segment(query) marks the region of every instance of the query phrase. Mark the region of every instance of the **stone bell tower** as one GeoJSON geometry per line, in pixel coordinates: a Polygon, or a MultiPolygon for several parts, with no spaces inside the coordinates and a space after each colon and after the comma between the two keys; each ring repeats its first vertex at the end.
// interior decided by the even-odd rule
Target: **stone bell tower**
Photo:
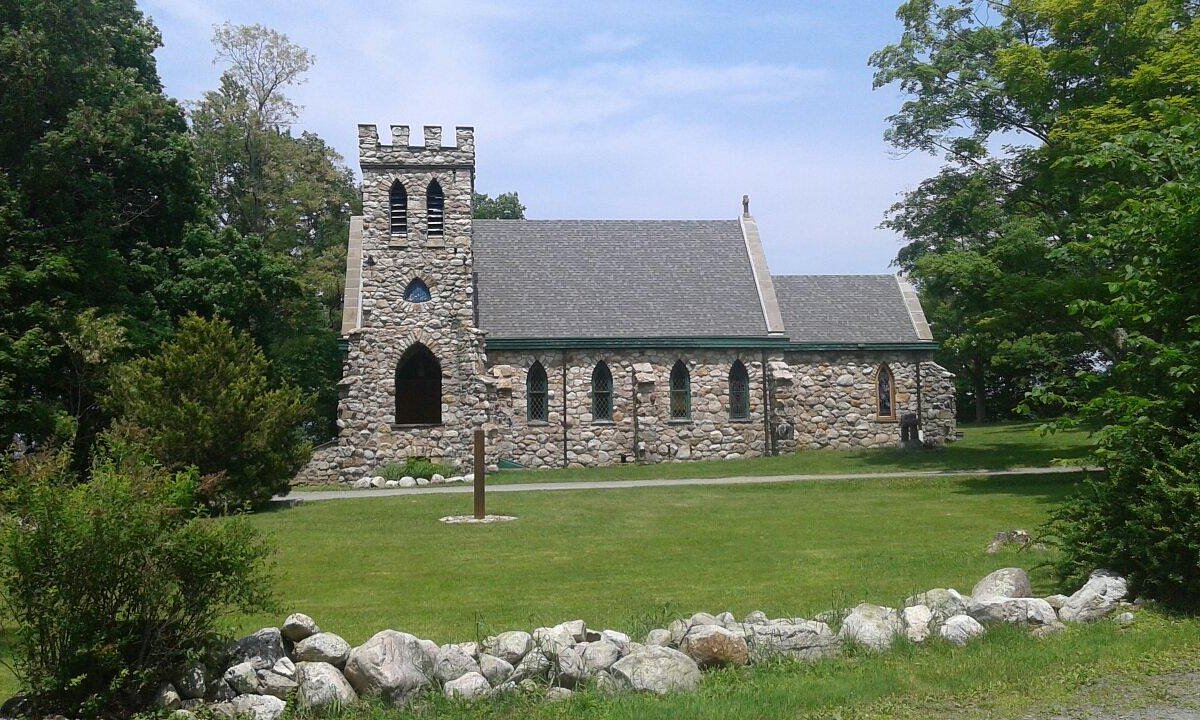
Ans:
{"type": "Polygon", "coordinates": [[[379,471],[386,464],[421,456],[468,471],[472,428],[486,422],[488,411],[483,381],[483,337],[475,325],[471,221],[475,152],[472,127],[457,127],[454,146],[443,146],[441,127],[423,127],[424,145],[410,146],[408,126],[391,126],[392,145],[381,145],[375,125],[358,125],[360,162],[363,178],[363,216],[352,221],[347,262],[347,277],[342,336],[347,349],[340,391],[338,447],[332,452],[340,479],[349,480],[379,471]]]}

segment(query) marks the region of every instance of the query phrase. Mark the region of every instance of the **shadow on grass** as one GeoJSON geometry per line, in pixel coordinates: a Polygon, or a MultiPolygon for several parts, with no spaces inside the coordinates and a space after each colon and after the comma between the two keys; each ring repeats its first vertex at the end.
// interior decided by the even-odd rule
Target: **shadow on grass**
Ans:
{"type": "Polygon", "coordinates": [[[970,495],[995,494],[1020,496],[1030,498],[1041,504],[1059,504],[1072,495],[1081,480],[1085,477],[1085,473],[1057,474],[1052,475],[1032,473],[1028,475],[1014,475],[999,477],[988,477],[968,478],[957,483],[957,488],[951,492],[955,494],[970,495]]]}
{"type": "Polygon", "coordinates": [[[1067,448],[1048,442],[1026,442],[1019,449],[1002,443],[992,443],[968,447],[956,446],[942,448],[905,450],[893,449],[865,452],[857,458],[863,465],[891,469],[899,465],[911,470],[962,470],[979,469],[996,470],[1017,467],[1046,467],[1053,466],[1064,460],[1072,464],[1080,464],[1087,461],[1088,451],[1082,448],[1067,448]]]}

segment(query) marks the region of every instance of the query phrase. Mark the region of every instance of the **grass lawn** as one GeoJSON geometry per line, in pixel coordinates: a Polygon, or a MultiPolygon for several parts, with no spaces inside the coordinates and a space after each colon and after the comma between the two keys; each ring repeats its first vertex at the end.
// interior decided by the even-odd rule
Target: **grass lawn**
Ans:
{"type": "MultiPolygon", "coordinates": [[[[1037,592],[1056,591],[1035,554],[1010,551],[991,557],[982,552],[994,531],[1019,527],[1034,530],[1071,489],[1071,477],[1035,475],[989,479],[934,478],[814,482],[802,484],[503,494],[493,497],[491,511],[519,516],[517,522],[488,526],[446,526],[437,517],[469,511],[469,497],[433,495],[314,503],[258,515],[250,519],[279,543],[279,612],[239,620],[239,631],[277,624],[286,612],[301,611],[356,644],[386,626],[444,642],[477,639],[490,632],[582,618],[595,628],[614,627],[636,635],[673,617],[703,610],[810,616],[824,609],[867,601],[894,604],[914,591],[950,585],[966,592],[987,572],[1013,563],[1031,569],[1037,592]]],[[[1038,643],[1017,631],[998,630],[971,648],[904,648],[885,656],[854,655],[813,665],[788,664],[708,675],[697,695],[665,698],[580,696],[565,704],[545,705],[519,700],[468,707],[427,700],[411,712],[441,717],[919,717],[932,706],[987,702],[997,715],[1065,695],[1090,678],[1178,662],[1194,656],[1200,640],[1199,622],[1144,612],[1130,631],[1105,622],[1038,643]]]]}

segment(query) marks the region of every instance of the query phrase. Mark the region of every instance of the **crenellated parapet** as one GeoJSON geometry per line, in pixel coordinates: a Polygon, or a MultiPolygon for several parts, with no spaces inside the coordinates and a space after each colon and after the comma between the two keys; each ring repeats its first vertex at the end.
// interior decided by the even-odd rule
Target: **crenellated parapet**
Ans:
{"type": "Polygon", "coordinates": [[[365,167],[383,168],[401,165],[410,166],[433,165],[441,167],[473,167],[475,160],[475,144],[473,127],[460,126],[455,128],[455,145],[443,146],[442,126],[423,126],[423,145],[414,146],[410,144],[410,128],[406,125],[390,125],[392,144],[381,144],[377,126],[373,124],[358,124],[360,166],[365,167]]]}

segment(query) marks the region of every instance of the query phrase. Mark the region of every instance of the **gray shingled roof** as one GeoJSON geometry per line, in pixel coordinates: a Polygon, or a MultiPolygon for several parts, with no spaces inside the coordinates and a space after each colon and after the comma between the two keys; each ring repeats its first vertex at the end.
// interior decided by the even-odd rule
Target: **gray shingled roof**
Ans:
{"type": "Polygon", "coordinates": [[[772,276],[787,335],[793,343],[887,343],[920,342],[895,277],[890,275],[829,275],[795,276],[772,276]]]}
{"type": "Polygon", "coordinates": [[[767,335],[763,313],[739,222],[735,221],[490,220],[473,221],[474,269],[478,276],[477,301],[480,328],[492,338],[635,337],[714,337],[767,335]]]}

